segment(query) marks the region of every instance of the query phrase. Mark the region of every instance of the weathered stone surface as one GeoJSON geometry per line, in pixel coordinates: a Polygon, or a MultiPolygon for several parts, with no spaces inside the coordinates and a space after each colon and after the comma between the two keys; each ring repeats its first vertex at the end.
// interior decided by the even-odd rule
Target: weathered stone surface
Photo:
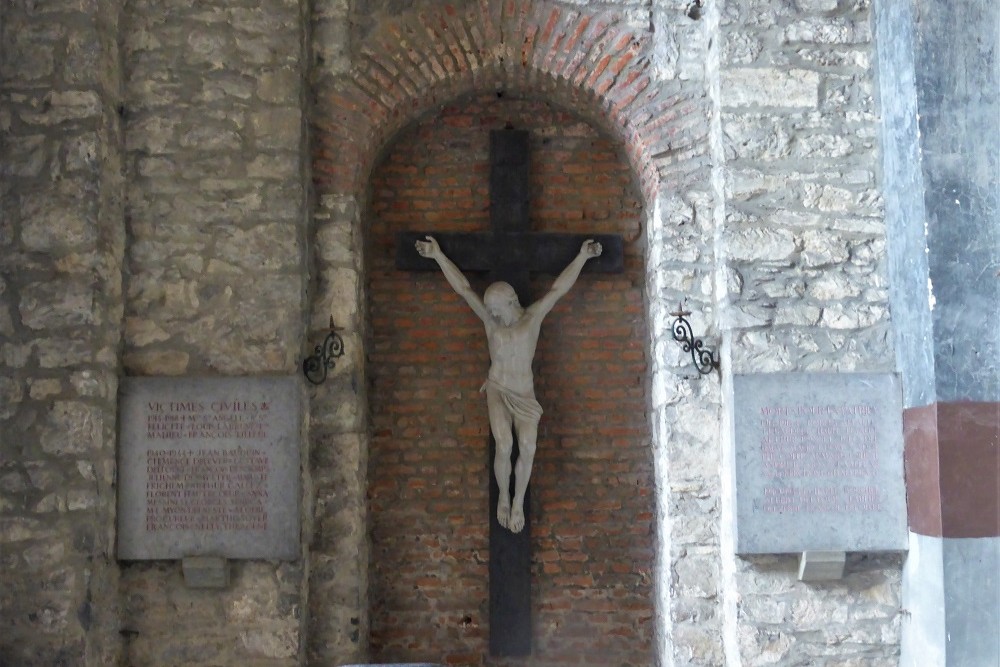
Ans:
{"type": "Polygon", "coordinates": [[[34,330],[55,329],[73,326],[101,324],[100,315],[95,303],[96,295],[92,286],[83,281],[70,286],[55,284],[49,282],[30,284],[23,287],[19,308],[22,324],[34,330]]]}
{"type": "Polygon", "coordinates": [[[359,301],[359,276],[357,270],[345,268],[332,268],[325,271],[316,296],[310,328],[314,330],[320,330],[328,327],[329,318],[333,317],[334,322],[339,325],[356,325],[358,314],[357,305],[359,301]]]}
{"type": "MultiPolygon", "coordinates": [[[[497,41],[534,24],[523,84],[526,93],[556,98],[546,82],[559,65],[562,45],[545,61],[547,44],[568,45],[582,16],[594,11],[614,19],[581,35],[581,75],[620,64],[585,58],[614,46],[625,29],[644,40],[621,75],[643,62],[632,108],[611,97],[600,118],[638,132],[649,125],[671,127],[671,140],[655,148],[665,192],[706,194],[704,202],[685,194],[662,202],[646,225],[654,448],[662,458],[666,566],[663,609],[674,626],[669,658],[678,664],[792,662],[885,665],[898,643],[898,563],[884,561],[822,596],[785,582],[782,561],[721,564],[718,458],[704,455],[718,442],[718,388],[696,380],[669,331],[669,311],[685,298],[707,339],[728,328],[731,353],[723,366],[746,370],[870,370],[891,364],[882,211],[873,165],[879,144],[872,87],[869,3],[828,0],[729,0],[697,6],[686,0],[522,3],[510,18],[502,3],[458,3],[440,26],[424,22],[416,11],[435,3],[322,1],[303,17],[299,4],[282,0],[249,7],[136,0],[127,4],[119,27],[112,6],[92,0],[15,1],[4,15],[0,69],[3,199],[0,246],[18,254],[0,259],[11,271],[0,314],[1,411],[19,432],[18,447],[67,451],[51,429],[75,429],[90,437],[85,424],[54,426],[47,411],[58,402],[61,421],[73,421],[71,405],[100,407],[101,431],[113,428],[120,316],[114,267],[127,266],[124,359],[129,373],[287,373],[297,369],[307,327],[322,332],[332,311],[345,331],[349,354],[314,399],[314,424],[357,440],[367,427],[365,380],[366,277],[362,243],[369,216],[338,170],[357,167],[368,141],[383,141],[422,106],[423,80],[434,82],[434,105],[491,83],[498,56],[517,79],[518,44],[497,41]],[[363,70],[361,102],[387,135],[343,124],[344,115],[326,114],[344,79],[363,70]],[[722,136],[673,119],[684,104],[655,105],[670,95],[697,101],[719,92],[722,136]],[[127,198],[93,168],[121,162],[119,136],[126,138],[127,198]],[[715,571],[734,581],[734,612],[711,595],[709,579],[715,571]],[[378,40],[402,40],[423,67],[388,60],[378,40]],[[303,175],[313,157],[324,167],[312,173],[320,202],[310,223],[303,175]],[[303,101],[318,104],[310,149],[302,148],[303,101]],[[117,211],[127,206],[128,262],[114,256],[125,221],[117,211]],[[404,32],[388,33],[388,20],[406,16],[404,32]],[[740,656],[726,656],[722,636],[733,638],[740,656]],[[548,10],[564,12],[547,33],[548,10]],[[383,117],[382,104],[403,101],[383,117]]],[[[317,492],[320,541],[331,548],[311,561],[312,583],[264,564],[234,569],[234,592],[221,601],[178,592],[178,572],[152,563],[124,569],[129,661],[139,664],[223,664],[233,659],[295,665],[304,639],[295,620],[305,587],[310,587],[316,662],[363,660],[367,633],[364,490],[341,474],[317,492]],[[258,588],[268,593],[238,606],[258,588]]],[[[71,573],[55,593],[15,618],[9,636],[27,651],[23,664],[60,664],[85,654],[81,618],[89,618],[78,565],[65,565],[75,537],[62,527],[57,548],[25,551],[32,567],[71,573]],[[41,648],[30,636],[66,636],[61,646],[41,648]]],[[[41,486],[0,496],[2,511],[73,512],[108,533],[106,490],[114,476],[104,439],[65,460],[65,470],[31,473],[41,486]]],[[[0,489],[32,483],[19,472],[0,474],[0,489]]],[[[14,574],[11,591],[39,590],[27,574],[14,574]]],[[[118,628],[99,619],[91,627],[120,643],[118,628]]],[[[5,573],[24,566],[1,548],[5,573]]],[[[572,112],[594,110],[569,99],[572,112]]]]}
{"type": "Polygon", "coordinates": [[[301,84],[299,72],[295,68],[287,67],[263,72],[257,80],[256,94],[264,102],[275,104],[296,105],[298,101],[299,88],[301,84]]]}
{"type": "Polygon", "coordinates": [[[88,247],[96,241],[97,233],[92,214],[89,210],[72,206],[70,199],[54,198],[49,194],[27,194],[22,197],[20,202],[21,232],[21,239],[27,250],[38,251],[57,252],[69,250],[78,250],[88,247]]]}
{"type": "Polygon", "coordinates": [[[789,42],[802,42],[824,44],[854,44],[870,42],[872,37],[870,23],[867,19],[863,20],[850,19],[841,17],[834,19],[824,17],[794,22],[783,31],[783,38],[789,42]]]}
{"type": "Polygon", "coordinates": [[[187,372],[190,361],[190,355],[186,352],[179,350],[148,350],[144,351],[131,351],[126,353],[124,360],[124,366],[132,372],[141,375],[157,375],[178,376],[187,372]]]}
{"type": "Polygon", "coordinates": [[[24,392],[21,384],[18,380],[8,377],[0,378],[0,419],[6,419],[16,414],[19,404],[23,398],[24,392]]]}
{"type": "Polygon", "coordinates": [[[46,161],[49,157],[44,135],[16,136],[9,138],[6,143],[6,148],[9,152],[2,166],[3,174],[8,175],[30,177],[38,176],[45,165],[46,161]]]}
{"type": "Polygon", "coordinates": [[[301,139],[302,129],[302,116],[300,110],[293,108],[277,108],[255,113],[251,118],[251,122],[257,146],[264,149],[292,150],[296,148],[301,139]]]}
{"type": "Polygon", "coordinates": [[[744,261],[769,261],[774,262],[789,261],[799,247],[794,236],[789,230],[774,230],[755,228],[735,231],[727,245],[727,249],[732,259],[744,261]]]}
{"type": "Polygon", "coordinates": [[[29,395],[32,399],[41,400],[61,393],[62,389],[62,380],[53,378],[46,378],[42,379],[37,379],[29,380],[29,395]]]}
{"type": "Polygon", "coordinates": [[[254,630],[241,633],[240,640],[243,648],[250,654],[274,659],[279,658],[294,659],[298,652],[299,639],[298,626],[293,623],[287,623],[286,627],[270,630],[254,630]]]}
{"type": "Polygon", "coordinates": [[[56,401],[52,406],[43,425],[39,440],[42,451],[51,454],[78,454],[87,453],[99,446],[103,440],[103,430],[104,424],[102,411],[95,406],[75,401],[56,401]]]}
{"type": "Polygon", "coordinates": [[[837,9],[838,5],[838,0],[796,0],[796,5],[802,12],[829,12],[837,9]]]}
{"type": "Polygon", "coordinates": [[[723,98],[727,107],[763,106],[768,107],[800,107],[815,108],[819,102],[820,74],[806,70],[792,70],[788,71],[767,68],[723,70],[721,83],[723,98]]]}
{"type": "Polygon", "coordinates": [[[237,229],[226,229],[217,237],[216,246],[220,258],[245,271],[265,271],[288,270],[296,268],[300,263],[298,234],[294,228],[283,224],[265,224],[247,230],[237,229]]]}

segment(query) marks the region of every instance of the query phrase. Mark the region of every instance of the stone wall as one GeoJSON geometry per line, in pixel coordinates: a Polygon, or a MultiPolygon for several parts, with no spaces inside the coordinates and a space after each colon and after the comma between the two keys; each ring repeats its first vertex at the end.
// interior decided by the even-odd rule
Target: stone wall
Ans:
{"type": "MultiPolygon", "coordinates": [[[[794,1],[722,2],[717,17],[721,37],[716,104],[720,129],[718,195],[725,202],[721,217],[719,289],[723,305],[721,323],[729,352],[726,374],[782,371],[893,371],[894,360],[889,320],[883,201],[880,196],[871,19],[868,1],[802,0],[794,1]]],[[[797,582],[795,556],[731,557],[731,536],[724,536],[723,582],[727,590],[727,651],[748,661],[805,662],[812,664],[897,664],[899,651],[901,556],[851,555],[844,580],[828,586],[797,582]]],[[[727,515],[722,529],[732,525],[727,515]]]]}
{"type": "MultiPolygon", "coordinates": [[[[899,640],[899,564],[896,557],[853,556],[843,582],[821,586],[798,583],[794,558],[732,556],[726,398],[731,374],[787,370],[882,371],[894,369],[886,288],[884,213],[879,184],[869,2],[865,0],[623,0],[619,2],[342,0],[184,3],[51,0],[2,6],[2,201],[0,301],[0,421],[0,560],[10,582],[0,593],[0,660],[44,664],[179,664],[333,664],[362,660],[386,646],[387,617],[375,603],[369,620],[369,574],[385,564],[369,557],[368,477],[369,417],[367,343],[378,357],[378,311],[368,312],[377,248],[365,249],[373,169],[401,131],[456,100],[500,91],[567,109],[620,149],[639,189],[622,200],[642,202],[627,230],[646,267],[631,279],[645,290],[646,312],[633,317],[630,342],[646,346],[649,427],[655,496],[653,582],[634,582],[656,608],[654,652],[662,664],[758,663],[895,664],[899,640]],[[234,564],[232,588],[219,594],[185,589],[176,563],[113,563],[116,391],[119,374],[296,374],[303,350],[321,339],[332,314],[348,350],[325,385],[311,389],[301,562],[234,564]],[[722,350],[722,377],[698,377],[671,337],[670,312],[683,300],[696,329],[722,350]]],[[[481,633],[471,612],[457,619],[459,635],[481,633]]],[[[455,664],[487,663],[476,650],[451,656],[455,664]]],[[[544,579],[556,562],[540,560],[544,579]]]]}
{"type": "MultiPolygon", "coordinates": [[[[304,324],[306,205],[303,104],[304,32],[299,2],[129,2],[124,20],[126,172],[128,178],[124,369],[129,375],[297,375],[305,338],[304,324]]],[[[232,585],[223,592],[186,589],[177,562],[122,563],[123,625],[128,665],[225,664],[255,660],[271,665],[300,664],[307,556],[295,563],[232,562],[232,585]]]]}
{"type": "Polygon", "coordinates": [[[115,454],[122,297],[123,205],[120,53],[117,43],[122,2],[5,2],[0,9],[0,565],[4,581],[0,594],[0,663],[13,665],[114,664],[121,652],[118,634],[118,572],[114,558],[115,454]]]}

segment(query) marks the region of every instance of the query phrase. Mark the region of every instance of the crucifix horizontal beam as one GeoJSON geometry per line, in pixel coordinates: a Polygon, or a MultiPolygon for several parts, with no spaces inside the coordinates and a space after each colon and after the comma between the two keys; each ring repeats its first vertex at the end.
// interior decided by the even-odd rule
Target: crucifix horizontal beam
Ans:
{"type": "MultiPolygon", "coordinates": [[[[583,240],[592,239],[602,244],[603,254],[589,261],[583,269],[583,273],[621,273],[623,269],[623,241],[620,235],[602,234],[588,235],[560,233],[520,232],[463,232],[459,233],[435,232],[434,236],[445,254],[463,271],[494,272],[500,264],[518,264],[530,272],[558,275],[575,257],[583,240]]],[[[439,271],[435,260],[420,256],[415,250],[415,242],[424,239],[427,234],[420,232],[400,232],[397,236],[396,269],[415,271],[439,271]]]]}

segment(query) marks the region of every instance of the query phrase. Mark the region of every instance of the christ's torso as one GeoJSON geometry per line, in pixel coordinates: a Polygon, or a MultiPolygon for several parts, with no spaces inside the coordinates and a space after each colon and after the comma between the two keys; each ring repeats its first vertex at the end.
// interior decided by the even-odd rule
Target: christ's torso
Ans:
{"type": "Polygon", "coordinates": [[[534,397],[533,378],[531,366],[538,340],[539,328],[530,317],[522,317],[519,321],[509,326],[497,323],[486,327],[491,361],[489,378],[514,392],[534,397]]]}

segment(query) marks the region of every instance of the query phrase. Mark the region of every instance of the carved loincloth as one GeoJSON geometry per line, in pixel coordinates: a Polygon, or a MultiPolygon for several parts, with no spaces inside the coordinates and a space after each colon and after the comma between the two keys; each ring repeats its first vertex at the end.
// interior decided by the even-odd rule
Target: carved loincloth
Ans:
{"type": "Polygon", "coordinates": [[[529,419],[537,423],[543,413],[543,409],[535,398],[515,392],[492,379],[488,378],[481,387],[480,392],[485,392],[488,386],[498,392],[507,408],[512,415],[524,419],[529,419]]]}

